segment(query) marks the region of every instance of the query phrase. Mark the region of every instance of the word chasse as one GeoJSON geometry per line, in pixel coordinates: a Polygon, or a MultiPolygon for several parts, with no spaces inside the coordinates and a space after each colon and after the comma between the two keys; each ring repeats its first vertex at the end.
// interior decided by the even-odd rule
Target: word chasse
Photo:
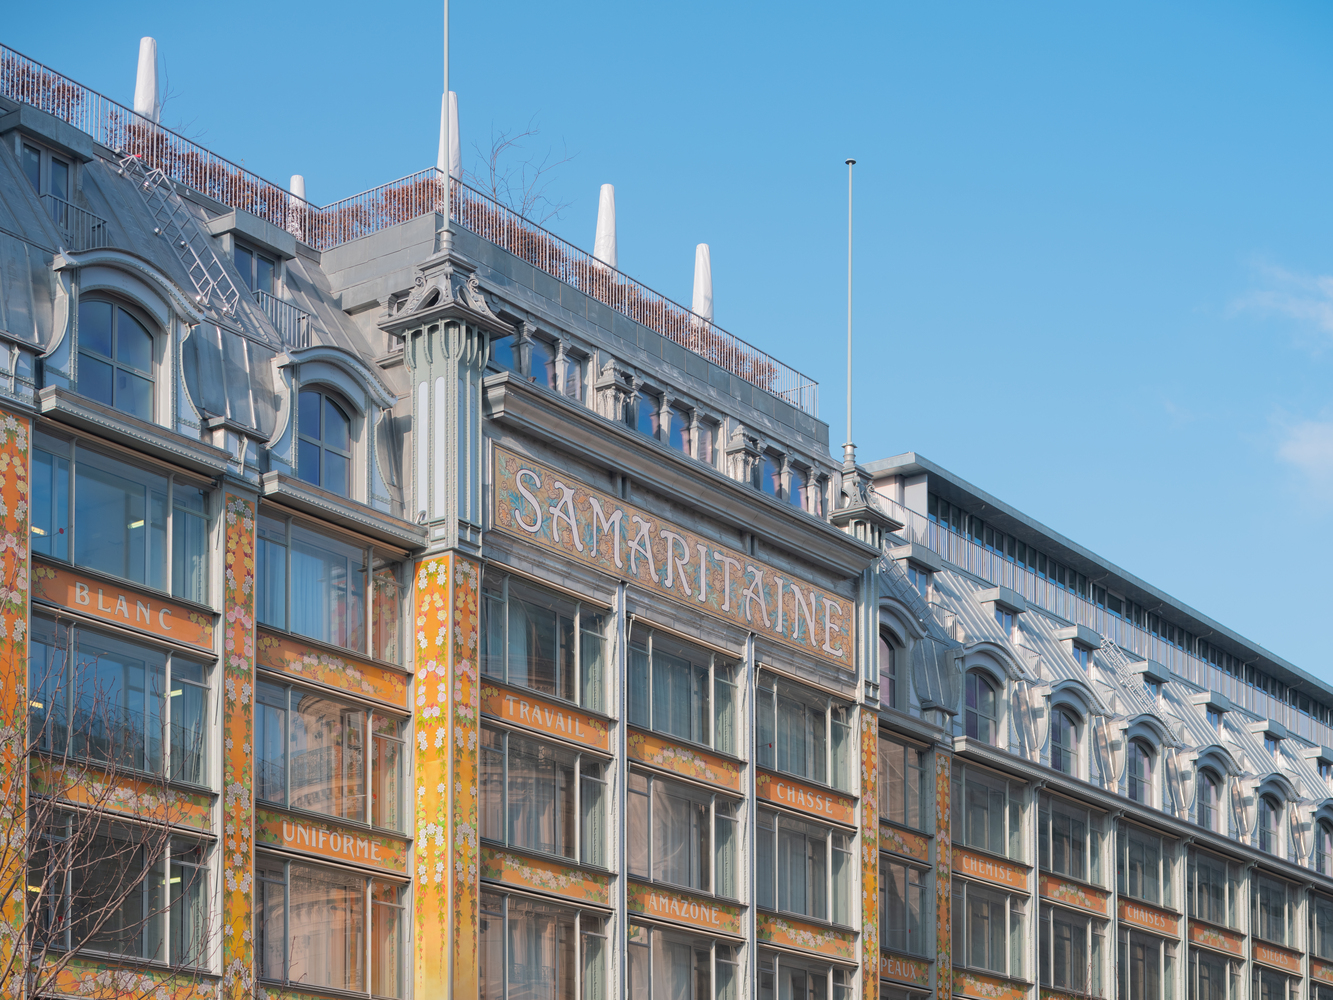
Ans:
{"type": "Polygon", "coordinates": [[[782,643],[846,667],[853,638],[852,602],[709,540],[581,484],[567,475],[497,447],[495,453],[494,527],[532,541],[697,606],[717,616],[765,634],[782,643]]]}

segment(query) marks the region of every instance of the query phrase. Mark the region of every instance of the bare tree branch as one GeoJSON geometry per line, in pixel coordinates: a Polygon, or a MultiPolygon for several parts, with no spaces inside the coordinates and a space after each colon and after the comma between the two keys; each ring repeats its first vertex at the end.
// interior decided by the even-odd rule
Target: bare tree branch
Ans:
{"type": "Polygon", "coordinates": [[[575,159],[576,154],[570,154],[562,140],[559,154],[549,145],[544,153],[524,156],[531,142],[540,135],[540,126],[534,117],[522,131],[492,129],[489,151],[484,151],[474,143],[474,148],[482,165],[480,173],[467,173],[466,177],[472,184],[495,200],[527,219],[542,224],[560,215],[572,202],[568,200],[557,201],[548,193],[557,169],[575,159]]]}

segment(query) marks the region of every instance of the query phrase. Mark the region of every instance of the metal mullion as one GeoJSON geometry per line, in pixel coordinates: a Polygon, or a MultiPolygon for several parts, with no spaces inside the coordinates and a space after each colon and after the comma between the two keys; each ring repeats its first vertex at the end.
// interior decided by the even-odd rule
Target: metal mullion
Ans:
{"type": "Polygon", "coordinates": [[[371,881],[370,877],[364,877],[363,882],[364,915],[362,924],[364,939],[363,945],[364,971],[364,987],[367,994],[372,992],[373,973],[371,968],[372,958],[372,942],[374,934],[373,922],[374,918],[371,890],[371,881]]]}
{"type": "Polygon", "coordinates": [[[502,580],[502,597],[504,613],[503,651],[501,675],[505,683],[509,683],[509,645],[508,641],[510,633],[509,616],[509,582],[510,578],[507,573],[502,580]]]}
{"type": "MultiPolygon", "coordinates": [[[[372,657],[376,657],[373,633],[373,613],[375,574],[374,565],[374,544],[365,547],[366,569],[363,605],[363,630],[365,650],[366,654],[372,657]]],[[[349,456],[348,462],[349,468],[353,465],[349,456]]]]}
{"type": "Polygon", "coordinates": [[[291,552],[293,542],[292,533],[293,524],[291,516],[287,516],[284,520],[284,625],[284,630],[290,632],[292,624],[291,615],[291,591],[293,586],[291,552]]]}
{"type": "Polygon", "coordinates": [[[284,776],[284,805],[291,808],[291,761],[290,744],[291,740],[292,690],[288,685],[285,689],[285,708],[282,728],[284,776]]]}
{"type": "Polygon", "coordinates": [[[173,652],[169,647],[166,652],[166,661],[164,671],[164,677],[166,684],[165,708],[162,714],[163,718],[163,727],[162,770],[164,778],[168,780],[172,777],[174,762],[174,754],[172,748],[172,724],[173,652]]]}
{"type": "Polygon", "coordinates": [[[581,911],[576,909],[575,914],[574,941],[574,971],[575,987],[574,996],[577,1000],[582,997],[582,975],[583,971],[582,952],[581,911]]]}
{"type": "Polygon", "coordinates": [[[77,466],[77,451],[78,439],[74,438],[69,441],[69,476],[66,494],[66,515],[68,536],[66,560],[72,564],[74,562],[76,521],[75,514],[75,501],[77,466]]]}
{"type": "Polygon", "coordinates": [[[502,762],[503,778],[502,801],[502,818],[503,828],[501,832],[501,839],[506,844],[510,844],[509,799],[510,782],[509,777],[509,731],[502,731],[502,762]]]}
{"type": "Polygon", "coordinates": [[[710,890],[715,896],[717,891],[716,836],[717,825],[716,820],[716,793],[710,795],[709,813],[710,831],[708,848],[709,852],[710,882],[709,881],[710,890]]]}
{"type": "Polygon", "coordinates": [[[581,765],[583,754],[579,751],[575,757],[574,786],[574,844],[573,859],[576,864],[582,863],[582,808],[581,797],[582,775],[581,765]]]}
{"type": "Polygon", "coordinates": [[[509,895],[505,894],[501,896],[502,942],[501,946],[502,962],[501,980],[503,988],[503,995],[507,997],[509,992],[508,973],[510,962],[509,950],[510,946],[509,909],[509,895]]]}

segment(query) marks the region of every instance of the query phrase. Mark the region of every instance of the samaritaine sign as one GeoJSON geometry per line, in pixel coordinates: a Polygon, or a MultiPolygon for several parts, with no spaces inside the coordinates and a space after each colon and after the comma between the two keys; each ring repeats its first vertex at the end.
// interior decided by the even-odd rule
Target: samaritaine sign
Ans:
{"type": "Polygon", "coordinates": [[[493,528],[522,538],[703,611],[850,670],[853,641],[852,601],[694,533],[586,485],[563,472],[495,446],[493,528]]]}

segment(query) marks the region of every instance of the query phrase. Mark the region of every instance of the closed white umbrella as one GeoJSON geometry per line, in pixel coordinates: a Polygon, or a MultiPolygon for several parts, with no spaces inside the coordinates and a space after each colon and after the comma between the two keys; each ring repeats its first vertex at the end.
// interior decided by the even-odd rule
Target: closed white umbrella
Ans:
{"type": "Polygon", "coordinates": [[[617,268],[618,264],[615,210],[615,190],[612,184],[602,184],[600,190],[596,234],[593,254],[596,259],[613,268],[617,268]]]}
{"type": "Polygon", "coordinates": [[[154,122],[160,121],[161,102],[160,103],[156,40],[151,37],[142,37],[140,44],[133,109],[135,113],[154,122]]]}
{"type": "Polygon", "coordinates": [[[697,244],[694,273],[692,312],[711,323],[713,319],[713,296],[710,249],[709,244],[697,244]]]}

